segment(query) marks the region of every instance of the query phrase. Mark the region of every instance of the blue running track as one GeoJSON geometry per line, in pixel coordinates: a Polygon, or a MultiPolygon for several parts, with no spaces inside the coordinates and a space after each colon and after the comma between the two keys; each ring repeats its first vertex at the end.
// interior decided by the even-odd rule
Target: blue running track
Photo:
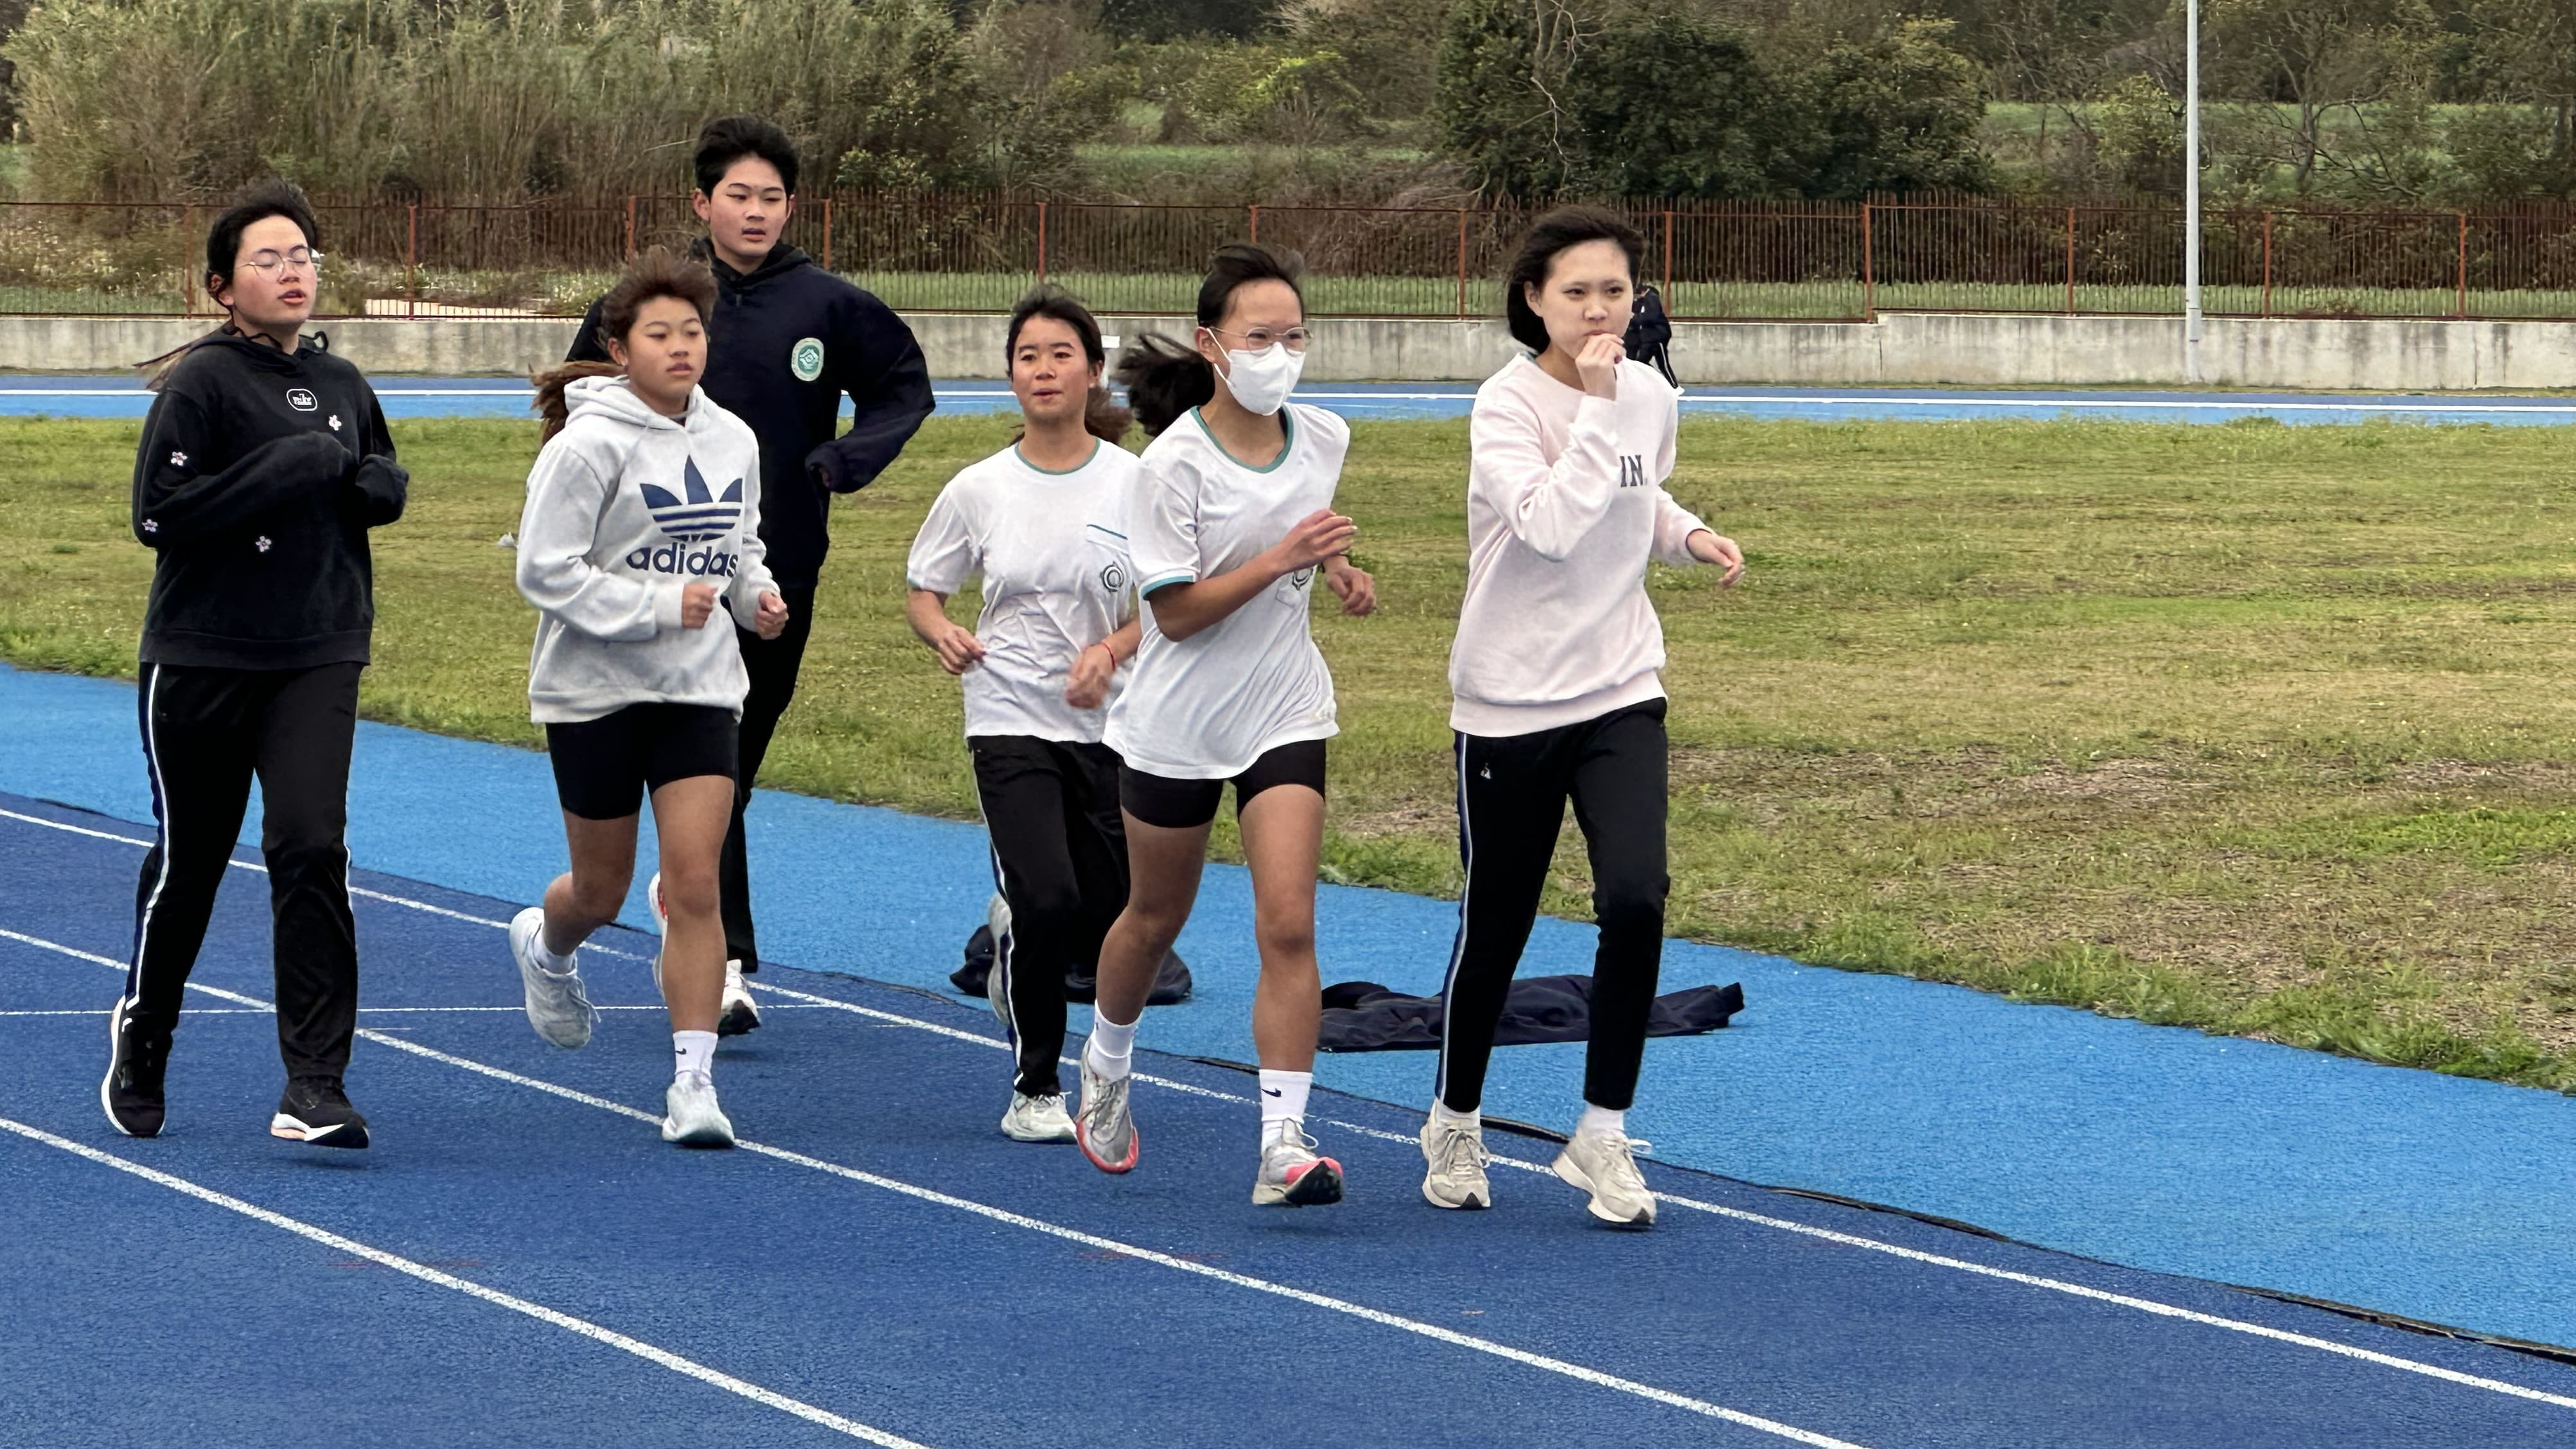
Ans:
{"type": "Polygon", "coordinates": [[[2576,1367],[1652,1165],[1664,1218],[1650,1235],[1598,1230],[1540,1165],[1549,1146],[1500,1134],[1495,1211],[1444,1215],[1419,1202],[1413,1113],[1324,1093],[1312,1120],[1352,1177],[1351,1202],[1301,1213],[1248,1206],[1250,1104],[1239,1072],[1149,1055],[1137,1107],[1146,1155],[1131,1177],[1098,1175],[1069,1148],[1013,1145],[994,1131],[1008,1068],[986,1016],[920,993],[778,968],[756,978],[770,1024],[721,1052],[717,1080],[747,1146],[713,1154],[664,1147],[653,1126],[669,1053],[639,934],[613,929],[585,959],[606,1019],[588,1050],[553,1051],[527,1029],[499,926],[514,905],[361,870],[354,882],[368,985],[352,1089],[378,1129],[367,1153],[327,1153],[264,1134],[276,1083],[262,882],[246,852],[225,888],[175,1048],[169,1129],[153,1142],[115,1136],[96,1104],[105,1013],[127,937],[138,833],[124,822],[9,796],[0,806],[0,1044],[14,1064],[0,1116],[0,1190],[9,1308],[0,1338],[0,1443],[49,1446],[344,1444],[1129,1446],[1311,1441],[1376,1445],[2259,1446],[2539,1446],[2576,1438],[2576,1367]]]}
{"type": "MultiPolygon", "coordinates": [[[[1729,385],[1689,387],[1684,395],[1686,412],[1817,421],[1860,419],[1954,420],[2007,417],[2217,423],[2258,416],[2289,424],[2349,424],[2378,419],[2439,424],[2557,425],[2576,423],[2576,397],[2485,394],[2318,394],[2191,391],[1997,390],[1911,387],[1796,388],[1729,385]]],[[[141,418],[150,402],[131,376],[0,374],[0,415],[141,418]]],[[[525,383],[507,377],[427,378],[387,375],[373,379],[390,418],[469,416],[527,418],[530,392],[525,383]]],[[[1462,418],[1472,401],[1475,386],[1465,383],[1312,383],[1297,395],[1355,419],[1462,418]]],[[[1011,408],[1008,387],[997,381],[955,381],[935,384],[941,412],[974,414],[1011,408]]]]}

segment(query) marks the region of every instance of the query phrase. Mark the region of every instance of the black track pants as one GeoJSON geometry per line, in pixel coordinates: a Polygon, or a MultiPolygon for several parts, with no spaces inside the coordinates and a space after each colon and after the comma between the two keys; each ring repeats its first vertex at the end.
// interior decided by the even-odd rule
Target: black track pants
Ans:
{"type": "Polygon", "coordinates": [[[1540,904],[1541,894],[1570,798],[1589,853],[1599,934],[1584,1094],[1587,1104],[1623,1111],[1633,1102],[1660,967],[1667,875],[1668,750],[1664,700],[1657,699],[1571,726],[1501,739],[1458,734],[1455,745],[1461,850],[1466,879],[1452,959],[1444,989],[1445,1020],[1437,1094],[1454,1112],[1478,1109],[1497,1024],[1540,904]]]}
{"type": "Polygon", "coordinates": [[[345,663],[295,670],[246,670],[144,665],[139,694],[143,741],[159,830],[141,871],[126,997],[138,1003],[137,1020],[155,1035],[173,1029],[244,814],[254,776],[263,792],[262,848],[272,904],[275,989],[281,1055],[289,1077],[341,1076],[349,1059],[358,995],[355,930],[347,889],[346,798],[362,665],[345,663]]]}
{"type": "Polygon", "coordinates": [[[720,911],[729,959],[739,960],[746,971],[757,971],[759,959],[752,910],[744,819],[757,775],[780,720],[792,701],[811,629],[815,591],[811,586],[779,590],[790,611],[789,621],[777,640],[762,640],[752,631],[736,629],[749,684],[740,722],[737,787],[731,824],[720,858],[720,911]]]}
{"type": "Polygon", "coordinates": [[[975,736],[968,740],[993,853],[997,883],[1011,909],[1011,932],[996,948],[1007,951],[1009,1026],[1018,1054],[1017,1090],[1032,1095],[1062,1091],[1058,1067],[1066,1028],[1065,978],[1069,964],[1096,966],[1101,942],[1127,901],[1128,869],[1119,797],[1120,761],[1105,745],[1060,743],[1022,736],[975,736]]]}

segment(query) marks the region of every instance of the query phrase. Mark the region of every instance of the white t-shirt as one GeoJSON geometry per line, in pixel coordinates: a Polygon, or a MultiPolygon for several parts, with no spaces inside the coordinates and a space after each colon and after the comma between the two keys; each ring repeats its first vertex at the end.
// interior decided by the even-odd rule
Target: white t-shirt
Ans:
{"type": "MultiPolygon", "coordinates": [[[[1076,709],[1062,697],[1077,655],[1115,631],[1128,617],[1132,581],[1121,529],[1141,469],[1135,455],[1105,442],[1075,469],[1053,473],[1030,464],[1015,445],[958,471],[936,499],[913,543],[906,570],[911,587],[952,596],[980,573],[983,601],[976,631],[986,655],[962,675],[967,736],[1016,735],[1076,744],[1100,741],[1108,708],[1076,709]]],[[[1130,670],[1123,667],[1112,681],[1113,700],[1130,670]]]]}
{"type": "MultiPolygon", "coordinates": [[[[1286,576],[1216,624],[1177,642],[1159,632],[1150,604],[1143,608],[1142,644],[1127,687],[1111,707],[1106,740],[1135,770],[1175,779],[1225,779],[1240,774],[1266,752],[1286,743],[1329,738],[1338,732],[1332,679],[1309,629],[1309,603],[1317,569],[1286,576]]],[[[1142,454],[1143,475],[1132,498],[1127,541],[1141,600],[1161,586],[1219,576],[1249,563],[1309,515],[1332,504],[1349,436],[1347,423],[1322,408],[1290,403],[1281,413],[1287,441],[1277,460],[1259,469],[1236,461],[1214,440],[1196,409],[1171,425],[1142,454]]]]}

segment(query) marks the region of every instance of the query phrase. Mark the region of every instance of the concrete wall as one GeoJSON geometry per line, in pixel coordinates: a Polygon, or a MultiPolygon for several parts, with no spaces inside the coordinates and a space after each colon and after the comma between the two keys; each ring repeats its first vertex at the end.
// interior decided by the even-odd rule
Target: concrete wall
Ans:
{"type": "MultiPolygon", "coordinates": [[[[1958,383],[2000,386],[2179,385],[2184,379],[2177,319],[1949,314],[1887,314],[1874,323],[1705,323],[1677,325],[1673,359],[1686,382],[1840,385],[1958,383]]],[[[2223,319],[2206,323],[2203,372],[2213,384],[2292,389],[2446,390],[2576,388],[2576,322],[2251,320],[2223,319]]],[[[375,374],[522,374],[560,358],[576,324],[552,319],[352,320],[323,322],[335,349],[375,374]]],[[[1488,376],[1514,349],[1499,321],[1320,320],[1307,380],[1473,381],[1488,376]]],[[[0,370],[107,373],[170,348],[208,326],[201,320],[0,317],[0,370]]],[[[985,315],[921,314],[908,317],[940,378],[1001,377],[1000,321],[985,315]]],[[[1152,328],[1186,339],[1187,319],[1108,317],[1104,329],[1124,337],[1152,328]]]]}

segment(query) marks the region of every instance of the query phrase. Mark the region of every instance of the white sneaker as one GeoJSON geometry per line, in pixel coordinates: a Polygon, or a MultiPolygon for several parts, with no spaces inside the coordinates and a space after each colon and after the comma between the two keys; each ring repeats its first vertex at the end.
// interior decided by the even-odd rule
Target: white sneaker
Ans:
{"type": "Polygon", "coordinates": [[[1339,1161],[1315,1153],[1316,1143],[1304,1133],[1301,1122],[1290,1121],[1280,1137],[1263,1148],[1251,1200],[1256,1205],[1317,1206],[1341,1202],[1344,1188],[1339,1161]]]}
{"type": "Polygon", "coordinates": [[[731,1147],[736,1144],[732,1124],[719,1105],[710,1077],[690,1070],[677,1075],[666,1092],[666,1116],[660,1133],[666,1142],[699,1147],[731,1147]]]}
{"type": "Polygon", "coordinates": [[[757,1005],[745,986],[742,963],[738,960],[727,960],[717,1030],[719,1036],[738,1036],[759,1028],[761,1024],[757,1005]]]}
{"type": "Polygon", "coordinates": [[[577,969],[559,975],[545,970],[536,957],[542,946],[544,910],[534,905],[517,914],[507,932],[512,952],[521,973],[528,1019],[541,1038],[563,1049],[578,1049],[588,1044],[598,1014],[589,1002],[577,969]]]}
{"type": "Polygon", "coordinates": [[[1140,1140],[1130,1110],[1130,1077],[1111,1079],[1100,1076],[1089,1066],[1087,1051],[1078,1057],[1083,1096],[1075,1141],[1092,1163],[1104,1172],[1121,1175],[1136,1166],[1140,1153],[1140,1140]]]}
{"type": "Polygon", "coordinates": [[[1613,1132],[1576,1132],[1552,1164],[1556,1176],[1590,1194],[1589,1211],[1600,1220],[1622,1226],[1644,1228],[1653,1225],[1657,1205],[1634,1160],[1634,1153],[1651,1151],[1651,1144],[1613,1132]]]}
{"type": "MultiPolygon", "coordinates": [[[[658,870],[649,880],[646,890],[648,905],[657,930],[663,941],[667,941],[667,913],[662,897],[660,876],[658,870]]],[[[657,995],[662,994],[663,946],[658,944],[652,964],[652,977],[657,995]]]]}
{"type": "Polygon", "coordinates": [[[1010,936],[1012,924],[1010,908],[1004,895],[997,890],[989,897],[987,926],[994,948],[993,964],[987,978],[987,1005],[1005,1032],[1007,1041],[1016,1049],[1017,1035],[1009,1003],[1010,936]]]}
{"type": "Polygon", "coordinates": [[[1060,1092],[1029,1096],[1014,1089],[1010,1106],[1000,1121],[1001,1132],[1015,1141],[1034,1143],[1069,1143],[1076,1140],[1073,1123],[1060,1092]]]}
{"type": "Polygon", "coordinates": [[[1492,1200],[1486,1167],[1491,1157],[1482,1143],[1480,1126],[1445,1120],[1436,1114],[1427,1119],[1418,1139],[1428,1166],[1422,1189],[1425,1199],[1435,1206],[1448,1209],[1482,1210],[1490,1206],[1492,1200]]]}

